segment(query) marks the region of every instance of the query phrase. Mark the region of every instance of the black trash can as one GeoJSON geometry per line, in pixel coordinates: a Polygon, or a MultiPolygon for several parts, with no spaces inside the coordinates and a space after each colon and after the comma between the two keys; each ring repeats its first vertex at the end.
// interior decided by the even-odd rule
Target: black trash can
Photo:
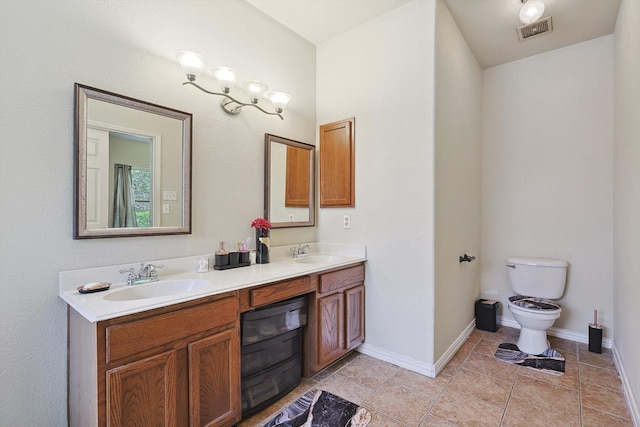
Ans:
{"type": "Polygon", "coordinates": [[[482,330],[493,332],[497,332],[498,328],[498,313],[500,305],[500,301],[481,299],[475,302],[475,308],[476,328],[482,330]]]}

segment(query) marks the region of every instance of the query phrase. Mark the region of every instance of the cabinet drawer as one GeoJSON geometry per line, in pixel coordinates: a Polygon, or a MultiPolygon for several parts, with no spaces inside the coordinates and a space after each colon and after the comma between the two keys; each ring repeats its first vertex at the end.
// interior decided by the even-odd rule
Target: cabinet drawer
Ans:
{"type": "Polygon", "coordinates": [[[355,284],[364,282],[364,265],[363,264],[357,266],[348,268],[341,270],[320,275],[319,292],[322,293],[329,292],[355,284]]]}
{"type": "Polygon", "coordinates": [[[227,324],[238,322],[238,302],[236,297],[213,302],[124,324],[111,326],[106,328],[106,363],[159,346],[183,339],[188,336],[209,330],[227,324]]]}
{"type": "Polygon", "coordinates": [[[251,306],[255,307],[272,303],[288,299],[297,296],[314,291],[313,290],[309,276],[281,282],[251,290],[251,306]]]}

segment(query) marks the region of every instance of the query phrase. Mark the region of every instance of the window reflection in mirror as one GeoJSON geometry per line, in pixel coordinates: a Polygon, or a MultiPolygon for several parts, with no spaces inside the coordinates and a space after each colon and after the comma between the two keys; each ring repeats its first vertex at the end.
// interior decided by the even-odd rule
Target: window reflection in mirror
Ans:
{"type": "Polygon", "coordinates": [[[314,181],[314,158],[315,146],[269,134],[265,134],[265,214],[275,228],[310,226],[315,225],[314,181]]]}
{"type": "Polygon", "coordinates": [[[77,84],[76,89],[76,226],[74,232],[76,238],[108,237],[165,234],[183,234],[191,232],[190,204],[191,115],[156,105],[77,84]]]}

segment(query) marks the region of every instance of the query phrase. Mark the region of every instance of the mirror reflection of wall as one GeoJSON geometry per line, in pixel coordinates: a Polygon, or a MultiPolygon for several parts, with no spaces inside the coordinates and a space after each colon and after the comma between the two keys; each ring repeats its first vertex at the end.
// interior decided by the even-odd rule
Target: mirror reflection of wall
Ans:
{"type": "Polygon", "coordinates": [[[88,167],[87,197],[89,214],[87,220],[87,228],[107,228],[128,226],[145,227],[182,226],[182,175],[181,162],[176,162],[175,158],[181,158],[182,123],[177,120],[90,98],[88,102],[90,137],[107,141],[98,143],[107,145],[95,150],[96,155],[107,154],[106,159],[94,160],[88,167]],[[130,165],[133,200],[136,220],[133,226],[114,222],[116,185],[115,164],[130,165]],[[107,136],[98,135],[103,131],[107,136]],[[170,195],[164,199],[165,192],[170,195]]]}
{"type": "Polygon", "coordinates": [[[272,141],[271,148],[270,218],[270,222],[308,222],[310,217],[309,202],[309,150],[288,146],[281,143],[272,141]],[[292,154],[291,150],[295,150],[292,154]]]}

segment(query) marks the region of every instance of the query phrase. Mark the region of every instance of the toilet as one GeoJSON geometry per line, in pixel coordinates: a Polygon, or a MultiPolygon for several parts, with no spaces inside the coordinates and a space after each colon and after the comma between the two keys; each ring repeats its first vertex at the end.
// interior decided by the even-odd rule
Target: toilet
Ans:
{"type": "Polygon", "coordinates": [[[520,350],[531,355],[540,355],[550,347],[546,332],[560,316],[562,310],[560,305],[554,301],[563,295],[566,279],[567,262],[563,260],[545,258],[523,257],[508,257],[507,262],[508,276],[512,290],[517,294],[509,298],[508,307],[521,328],[517,345],[520,350]]]}

